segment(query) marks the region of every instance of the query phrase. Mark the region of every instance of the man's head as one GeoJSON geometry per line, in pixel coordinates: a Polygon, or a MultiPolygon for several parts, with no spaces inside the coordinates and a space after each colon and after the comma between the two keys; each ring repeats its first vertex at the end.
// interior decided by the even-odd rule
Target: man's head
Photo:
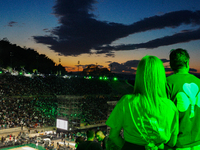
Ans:
{"type": "Polygon", "coordinates": [[[87,130],[87,134],[86,132],[87,136],[87,140],[94,140],[95,136],[95,131],[92,129],[87,130]]]}
{"type": "Polygon", "coordinates": [[[103,141],[105,137],[105,136],[102,131],[97,131],[96,134],[96,139],[99,141],[103,141]]]}
{"type": "Polygon", "coordinates": [[[187,69],[188,73],[189,71],[189,61],[190,57],[187,51],[183,49],[179,48],[177,49],[172,49],[170,53],[170,65],[171,69],[175,72],[179,72],[180,69],[187,69]]]}
{"type": "Polygon", "coordinates": [[[83,142],[84,142],[84,138],[80,136],[78,138],[77,136],[75,143],[79,144],[83,142]]]}
{"type": "MultiPolygon", "coordinates": [[[[77,137],[75,143],[76,143],[75,145],[76,149],[80,143],[84,142],[84,138],[82,137],[77,137]]],[[[68,142],[68,144],[69,144],[69,143],[68,142]]]]}

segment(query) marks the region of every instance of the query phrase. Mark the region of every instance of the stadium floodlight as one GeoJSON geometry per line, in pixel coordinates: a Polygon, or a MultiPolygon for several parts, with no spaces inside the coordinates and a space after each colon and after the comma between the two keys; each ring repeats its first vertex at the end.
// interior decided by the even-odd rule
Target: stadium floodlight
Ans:
{"type": "Polygon", "coordinates": [[[117,77],[114,77],[113,80],[116,81],[118,80],[117,77]]]}

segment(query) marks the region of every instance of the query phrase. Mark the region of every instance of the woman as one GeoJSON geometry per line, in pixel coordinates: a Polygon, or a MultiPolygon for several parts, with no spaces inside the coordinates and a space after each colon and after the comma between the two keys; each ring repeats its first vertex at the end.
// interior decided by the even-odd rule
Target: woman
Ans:
{"type": "Polygon", "coordinates": [[[165,71],[162,61],[158,58],[154,56],[144,56],[140,62],[137,68],[135,83],[134,88],[134,94],[124,95],[117,104],[111,114],[106,123],[111,128],[109,136],[113,142],[124,150],[138,149],[142,150],[149,149],[164,149],[164,143],[172,147],[176,144],[177,136],[179,127],[178,116],[178,111],[174,104],[171,100],[167,99],[165,86],[166,82],[166,78],[165,71]],[[124,140],[120,135],[120,132],[123,127],[124,140]]]}

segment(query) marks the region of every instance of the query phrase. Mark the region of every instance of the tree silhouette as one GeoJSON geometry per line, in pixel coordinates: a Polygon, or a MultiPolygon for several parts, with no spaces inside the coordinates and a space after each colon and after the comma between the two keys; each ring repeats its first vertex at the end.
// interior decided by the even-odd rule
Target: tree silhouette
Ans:
{"type": "Polygon", "coordinates": [[[29,72],[33,72],[34,68],[38,70],[38,72],[46,74],[56,74],[58,70],[63,74],[66,74],[65,68],[61,65],[56,66],[54,62],[44,54],[40,54],[36,51],[34,49],[23,47],[18,46],[15,44],[11,44],[7,38],[2,38],[4,39],[0,40],[0,67],[7,68],[7,67],[11,67],[16,70],[20,71],[22,68],[28,71],[29,72]]]}

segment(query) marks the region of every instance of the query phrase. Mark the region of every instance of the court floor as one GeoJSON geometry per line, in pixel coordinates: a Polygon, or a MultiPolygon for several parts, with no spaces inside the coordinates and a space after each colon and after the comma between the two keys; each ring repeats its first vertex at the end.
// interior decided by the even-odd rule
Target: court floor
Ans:
{"type": "Polygon", "coordinates": [[[44,150],[46,149],[41,146],[38,146],[37,149],[35,144],[27,144],[25,145],[20,145],[6,148],[0,149],[3,150],[44,150]]]}

